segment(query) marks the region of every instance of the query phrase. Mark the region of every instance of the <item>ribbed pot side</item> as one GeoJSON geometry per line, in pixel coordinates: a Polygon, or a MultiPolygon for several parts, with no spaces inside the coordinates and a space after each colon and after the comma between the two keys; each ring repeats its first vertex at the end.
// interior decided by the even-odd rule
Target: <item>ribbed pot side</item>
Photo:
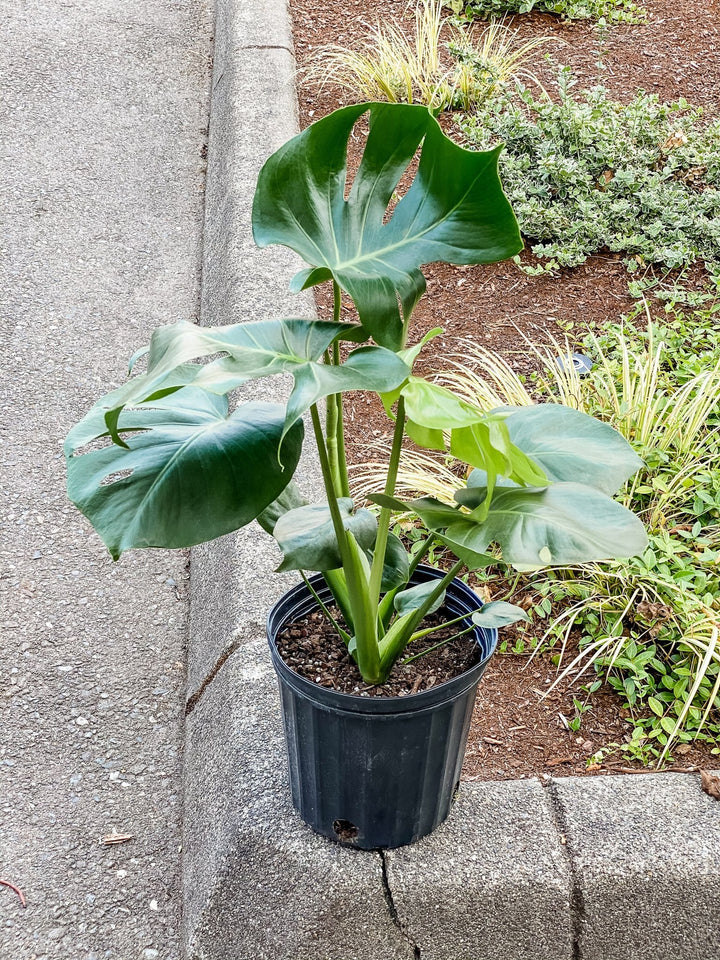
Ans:
{"type": "MultiPolygon", "coordinates": [[[[400,697],[364,697],[348,695],[316,685],[292,671],[279,656],[274,640],[286,625],[310,612],[317,604],[304,582],[287,593],[272,610],[268,619],[268,636],[273,662],[278,676],[286,738],[293,803],[304,820],[316,831],[332,839],[362,849],[391,848],[408,844],[426,835],[445,820],[458,787],[477,686],[497,643],[497,631],[475,627],[474,637],[483,651],[479,662],[459,677],[417,694],[400,697]]],[[[478,609],[483,601],[458,579],[447,589],[445,606],[458,616],[478,609]]],[[[420,565],[412,580],[413,584],[443,576],[442,572],[420,565]]],[[[332,598],[320,574],[309,581],[323,602],[332,598]]]]}

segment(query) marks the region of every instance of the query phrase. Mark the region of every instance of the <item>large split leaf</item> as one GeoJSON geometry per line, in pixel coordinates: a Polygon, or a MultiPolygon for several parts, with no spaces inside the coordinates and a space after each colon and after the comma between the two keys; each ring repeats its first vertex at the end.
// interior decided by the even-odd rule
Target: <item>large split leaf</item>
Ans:
{"type": "Polygon", "coordinates": [[[113,443],[96,449],[92,441],[109,436],[105,424],[106,406],[102,400],[69,434],[65,444],[68,467],[68,495],[95,527],[115,559],[124,551],[136,547],[185,547],[216,538],[248,523],[276,499],[292,477],[299,458],[303,436],[302,422],[293,427],[279,450],[286,410],[280,405],[254,402],[241,405],[229,416],[227,400],[194,388],[187,388],[143,408],[123,410],[117,425],[124,438],[124,447],[113,443]]]}
{"type": "Polygon", "coordinates": [[[124,406],[158,398],[191,383],[218,394],[226,393],[248,381],[294,370],[311,361],[317,361],[332,342],[352,325],[324,321],[299,319],[281,319],[212,327],[203,327],[184,321],[160,327],[153,332],[149,348],[146,373],[135,377],[107,396],[107,400],[117,412],[124,406]],[[220,358],[205,365],[189,363],[220,353],[220,358]]]}
{"type": "Polygon", "coordinates": [[[426,286],[420,265],[437,261],[459,264],[489,263],[508,258],[523,248],[518,227],[497,175],[498,148],[481,152],[465,150],[448,139],[426,106],[376,103],[346,107],[319,121],[285,144],[268,160],[260,173],[253,208],[253,233],[261,248],[275,242],[292,248],[312,267],[295,277],[295,290],[332,278],[354,299],[362,325],[378,343],[394,350],[404,346],[405,324],[426,286]],[[369,134],[360,166],[345,201],[348,141],[355,123],[369,112],[369,134]],[[412,183],[387,222],[383,223],[391,198],[422,142],[419,166],[412,183]]]}
{"type": "Polygon", "coordinates": [[[107,397],[107,422],[112,431],[124,405],[137,404],[162,397],[189,384],[220,395],[230,392],[248,381],[281,373],[290,373],[296,381],[288,403],[285,427],[286,432],[311,405],[329,394],[360,389],[382,391],[391,390],[404,381],[410,372],[409,368],[395,353],[378,346],[363,347],[352,352],[345,363],[339,366],[318,362],[330,344],[352,325],[301,319],[282,319],[208,328],[185,322],[159,328],[153,335],[149,351],[147,372],[130,380],[107,397]],[[224,355],[204,365],[187,362],[219,354],[224,355]]]}

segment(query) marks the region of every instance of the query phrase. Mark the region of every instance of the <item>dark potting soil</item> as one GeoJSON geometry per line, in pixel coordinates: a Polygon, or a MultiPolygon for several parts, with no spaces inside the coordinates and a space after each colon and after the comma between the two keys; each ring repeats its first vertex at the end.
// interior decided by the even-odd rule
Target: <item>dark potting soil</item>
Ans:
{"type": "MultiPolygon", "coordinates": [[[[414,642],[405,654],[409,657],[428,650],[424,655],[405,664],[399,660],[386,683],[372,686],[365,683],[343,642],[319,610],[292,623],[279,634],[276,644],[282,659],[298,674],[322,686],[352,695],[385,697],[404,696],[424,691],[460,675],[479,661],[481,650],[468,634],[451,639],[458,631],[458,624],[442,628],[425,638],[414,642]],[[449,641],[434,649],[430,649],[445,640],[449,641]]],[[[423,620],[423,627],[434,626],[454,617],[445,607],[423,620]]]]}

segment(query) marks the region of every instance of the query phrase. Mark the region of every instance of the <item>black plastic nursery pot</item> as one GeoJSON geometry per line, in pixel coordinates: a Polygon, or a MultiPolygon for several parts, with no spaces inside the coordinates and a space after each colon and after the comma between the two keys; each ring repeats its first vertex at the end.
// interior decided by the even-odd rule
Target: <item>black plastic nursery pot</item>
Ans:
{"type": "MultiPolygon", "coordinates": [[[[467,637],[480,645],[480,661],[463,674],[426,691],[401,697],[364,697],[345,694],[320,686],[296,674],[280,657],[274,640],[287,625],[311,612],[318,605],[304,582],[286,593],[269,614],[267,629],[273,663],[278,676],[286,737],[293,804],[303,819],[317,832],[347,845],[363,849],[391,848],[408,844],[430,833],[447,818],[458,785],[478,683],[497,644],[497,630],[476,627],[467,637]]],[[[483,601],[459,579],[447,588],[445,607],[457,616],[477,610],[483,601]]],[[[420,565],[410,582],[414,584],[443,576],[443,572],[420,565]]],[[[321,574],[310,579],[313,588],[324,603],[332,598],[321,574]]]]}

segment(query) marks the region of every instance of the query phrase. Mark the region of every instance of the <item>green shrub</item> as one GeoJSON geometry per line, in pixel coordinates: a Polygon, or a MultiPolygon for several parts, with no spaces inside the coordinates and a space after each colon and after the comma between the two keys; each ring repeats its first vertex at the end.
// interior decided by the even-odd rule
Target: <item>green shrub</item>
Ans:
{"type": "Polygon", "coordinates": [[[457,14],[464,13],[466,17],[477,16],[482,17],[497,16],[534,11],[556,14],[568,20],[603,19],[608,23],[640,23],[646,21],[646,11],[633,0],[466,0],[452,0],[446,4],[457,14]]]}
{"type": "Polygon", "coordinates": [[[480,148],[503,141],[506,145],[500,160],[502,179],[525,236],[531,241],[532,250],[549,266],[573,267],[602,249],[620,253],[631,271],[653,265],[676,269],[704,261],[712,272],[720,271],[720,121],[703,123],[702,110],[692,108],[684,99],[674,103],[660,103],[657,97],[640,91],[627,106],[612,100],[602,86],[574,93],[575,81],[569,68],[559,70],[557,103],[544,95],[537,98],[528,88],[518,85],[519,97],[496,97],[479,112],[460,121],[462,131],[473,147],[480,148]]]}

